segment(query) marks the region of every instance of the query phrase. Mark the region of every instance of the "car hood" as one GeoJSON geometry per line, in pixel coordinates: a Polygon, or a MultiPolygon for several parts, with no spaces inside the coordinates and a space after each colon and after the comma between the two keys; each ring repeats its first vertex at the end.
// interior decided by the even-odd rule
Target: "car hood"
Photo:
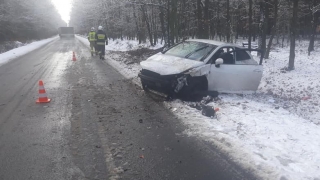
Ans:
{"type": "Polygon", "coordinates": [[[192,68],[194,68],[204,64],[204,62],[197,61],[173,56],[160,53],[157,54],[152,56],[145,61],[141,62],[140,64],[142,68],[159,74],[162,75],[169,75],[178,74],[188,70],[192,68]]]}

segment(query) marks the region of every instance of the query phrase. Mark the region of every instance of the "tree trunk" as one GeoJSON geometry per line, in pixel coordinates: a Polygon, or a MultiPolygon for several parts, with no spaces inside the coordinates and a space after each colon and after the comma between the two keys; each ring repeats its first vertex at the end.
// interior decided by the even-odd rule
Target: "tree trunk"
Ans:
{"type": "Polygon", "coordinates": [[[136,14],[135,5],[133,4],[132,8],[133,6],[133,16],[135,20],[137,34],[139,42],[140,45],[142,43],[142,39],[140,29],[138,23],[137,17],[136,14]]]}
{"type": "Polygon", "coordinates": [[[296,33],[297,23],[298,5],[298,0],[293,0],[293,13],[291,22],[290,33],[290,50],[289,63],[288,70],[292,70],[294,69],[295,51],[295,47],[296,33]]]}
{"type": "MultiPolygon", "coordinates": [[[[163,7],[160,6],[160,15],[159,15],[161,27],[162,35],[162,39],[166,40],[164,41],[167,42],[165,36],[166,38],[166,32],[164,22],[164,11],[163,7]]],[[[159,0],[159,3],[161,3],[161,0],[159,0]]]]}
{"type": "Polygon", "coordinates": [[[220,9],[219,5],[220,7],[219,2],[218,0],[216,7],[217,9],[217,20],[216,31],[219,38],[219,41],[223,40],[222,39],[221,34],[221,30],[220,15],[220,9]]]}
{"type": "Polygon", "coordinates": [[[252,0],[249,0],[249,31],[248,44],[248,48],[251,49],[251,44],[252,30],[252,0]]]}
{"type": "Polygon", "coordinates": [[[209,0],[205,0],[204,15],[204,29],[203,29],[204,31],[203,38],[208,39],[209,39],[209,21],[210,23],[209,16],[209,0]]]}
{"type": "Polygon", "coordinates": [[[260,3],[260,15],[259,32],[259,50],[260,48],[262,52],[264,52],[266,51],[266,47],[267,31],[266,33],[268,26],[267,28],[267,24],[269,13],[266,1],[268,0],[262,0],[260,3]]]}
{"type": "Polygon", "coordinates": [[[227,5],[227,9],[226,7],[227,11],[227,17],[226,21],[227,29],[226,28],[227,32],[226,30],[227,36],[226,35],[227,38],[227,42],[230,42],[230,28],[231,24],[230,15],[230,4],[229,0],[226,1],[227,5]]]}
{"type": "Polygon", "coordinates": [[[272,29],[271,36],[268,43],[267,49],[265,55],[265,59],[269,59],[270,50],[272,45],[272,42],[276,33],[277,26],[278,10],[278,0],[274,0],[274,25],[272,29]]]}
{"type": "MultiPolygon", "coordinates": [[[[308,50],[308,54],[309,56],[311,52],[314,51],[314,45],[316,30],[315,19],[316,21],[315,16],[316,13],[311,10],[312,14],[311,28],[311,32],[309,45],[308,50]]],[[[316,5],[316,0],[313,0],[313,4],[312,7],[314,8],[316,5]]]]}
{"type": "Polygon", "coordinates": [[[202,13],[201,0],[197,0],[197,25],[198,25],[197,29],[198,27],[197,32],[197,37],[201,39],[202,39],[204,35],[203,30],[203,22],[202,13]]]}
{"type": "Polygon", "coordinates": [[[171,42],[170,38],[171,34],[170,29],[170,1],[172,0],[167,0],[167,36],[168,40],[167,40],[169,48],[171,46],[171,42]]]}
{"type": "Polygon", "coordinates": [[[170,37],[171,44],[174,44],[175,36],[176,36],[175,31],[176,33],[175,27],[177,15],[177,0],[171,0],[171,12],[169,17],[167,18],[169,18],[170,32],[171,32],[170,37]]]}
{"type": "Polygon", "coordinates": [[[150,45],[153,46],[154,46],[153,42],[153,38],[152,34],[149,20],[145,6],[144,4],[141,8],[143,16],[143,20],[144,19],[147,26],[148,33],[149,37],[150,45]]]}

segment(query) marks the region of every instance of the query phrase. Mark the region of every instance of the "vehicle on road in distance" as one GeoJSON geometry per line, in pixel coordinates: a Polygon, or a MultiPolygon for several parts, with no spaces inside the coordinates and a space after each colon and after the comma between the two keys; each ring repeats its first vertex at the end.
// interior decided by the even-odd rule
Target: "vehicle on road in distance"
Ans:
{"type": "Polygon", "coordinates": [[[59,30],[58,28],[60,38],[69,37],[73,37],[71,38],[75,37],[74,28],[72,27],[59,27],[59,30]]]}
{"type": "Polygon", "coordinates": [[[263,55],[260,59],[260,62],[256,62],[249,51],[261,51],[257,49],[246,49],[240,46],[212,40],[194,39],[192,40],[187,40],[177,44],[172,47],[152,56],[146,60],[140,63],[142,69],[139,75],[144,90],[153,90],[170,95],[189,95],[198,91],[207,92],[236,93],[247,93],[256,91],[261,81],[263,70],[262,62],[263,60],[263,55]]]}

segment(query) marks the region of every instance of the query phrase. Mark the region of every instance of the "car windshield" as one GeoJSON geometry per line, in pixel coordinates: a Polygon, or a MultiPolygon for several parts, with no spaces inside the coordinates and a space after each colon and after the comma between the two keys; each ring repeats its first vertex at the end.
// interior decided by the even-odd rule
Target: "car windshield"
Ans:
{"type": "Polygon", "coordinates": [[[217,48],[217,46],[205,43],[199,42],[185,41],[187,42],[182,42],[182,43],[177,45],[168,50],[165,54],[188,59],[200,61],[216,48],[217,48]]]}

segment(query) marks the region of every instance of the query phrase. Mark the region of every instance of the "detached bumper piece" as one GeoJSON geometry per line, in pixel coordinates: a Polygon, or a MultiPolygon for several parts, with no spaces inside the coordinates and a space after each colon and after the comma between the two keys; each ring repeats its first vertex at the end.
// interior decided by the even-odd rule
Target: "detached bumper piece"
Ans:
{"type": "Polygon", "coordinates": [[[186,85],[188,85],[187,82],[187,76],[181,76],[183,77],[179,77],[177,80],[177,83],[175,89],[175,93],[179,93],[182,88],[186,85]]]}

